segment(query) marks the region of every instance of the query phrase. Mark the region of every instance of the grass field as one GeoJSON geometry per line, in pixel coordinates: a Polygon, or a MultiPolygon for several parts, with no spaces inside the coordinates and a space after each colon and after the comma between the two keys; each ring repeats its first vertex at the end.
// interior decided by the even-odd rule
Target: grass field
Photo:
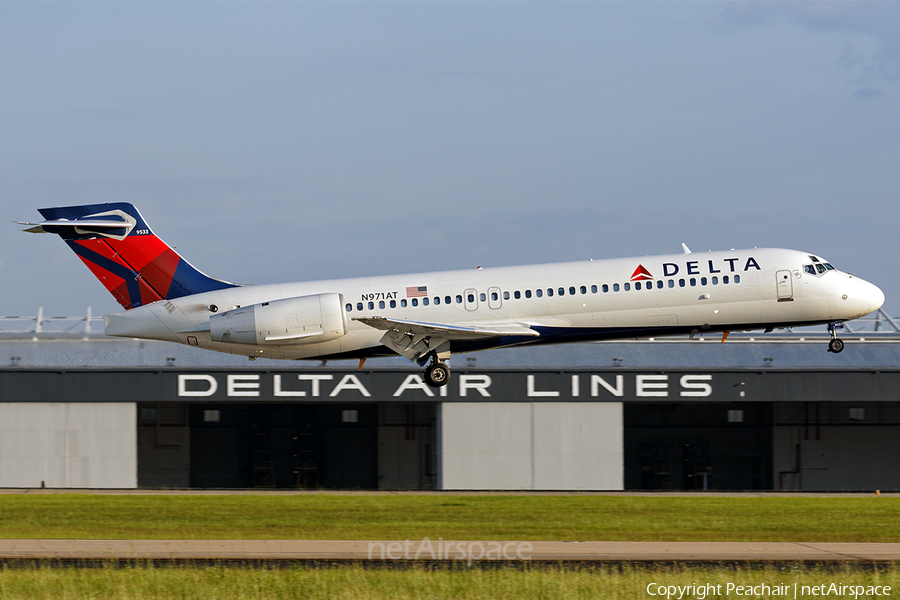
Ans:
{"type": "Polygon", "coordinates": [[[250,495],[162,496],[64,494],[54,495],[22,495],[0,495],[0,537],[10,539],[417,539],[500,540],[707,541],[900,542],[900,497],[694,497],[510,495],[506,496],[426,495],[250,495]]]}
{"type": "MultiPolygon", "coordinates": [[[[766,594],[761,585],[788,586],[792,598],[793,587],[830,585],[891,586],[889,596],[895,596],[900,586],[900,570],[864,571],[845,566],[827,570],[798,570],[770,568],[755,570],[665,567],[656,569],[574,568],[505,569],[491,570],[428,570],[417,568],[402,571],[353,567],[318,569],[301,568],[280,570],[181,567],[108,569],[0,569],[0,598],[7,600],[76,600],[96,598],[141,599],[274,599],[305,598],[314,599],[437,598],[546,599],[555,598],[578,599],[610,599],[661,598],[647,594],[648,586],[659,595],[661,586],[714,585],[721,594],[684,594],[682,598],[727,597],[783,597],[787,594],[766,594]],[[759,594],[737,594],[737,588],[728,589],[728,584],[758,587],[759,594]]],[[[798,597],[811,597],[811,593],[798,593],[798,597]]],[[[854,597],[845,593],[836,597],[854,597]]]]}

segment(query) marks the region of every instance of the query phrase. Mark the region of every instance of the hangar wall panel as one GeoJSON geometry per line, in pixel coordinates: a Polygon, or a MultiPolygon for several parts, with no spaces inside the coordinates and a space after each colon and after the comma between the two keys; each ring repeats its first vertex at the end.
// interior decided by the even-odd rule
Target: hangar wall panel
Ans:
{"type": "Polygon", "coordinates": [[[624,483],[624,471],[623,408],[621,403],[537,403],[532,405],[534,409],[534,489],[561,490],[622,490],[624,483]]]}
{"type": "Polygon", "coordinates": [[[900,454],[900,426],[822,426],[818,427],[780,426],[774,428],[773,489],[789,491],[837,491],[900,490],[900,471],[897,458],[900,454]]]}
{"type": "Polygon", "coordinates": [[[51,488],[137,488],[136,407],[135,403],[0,403],[0,487],[39,487],[44,486],[51,488]]]}
{"type": "Polygon", "coordinates": [[[623,490],[623,424],[621,403],[444,403],[441,408],[441,461],[443,489],[561,490],[623,490]]]}

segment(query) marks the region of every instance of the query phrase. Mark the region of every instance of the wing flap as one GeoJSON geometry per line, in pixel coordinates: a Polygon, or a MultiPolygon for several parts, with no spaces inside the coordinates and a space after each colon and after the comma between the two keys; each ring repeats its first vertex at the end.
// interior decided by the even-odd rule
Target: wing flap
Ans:
{"type": "Polygon", "coordinates": [[[476,339],[488,337],[511,336],[538,336],[538,333],[526,325],[515,323],[492,324],[488,326],[456,325],[440,323],[392,319],[377,316],[373,317],[356,317],[352,319],[361,322],[376,329],[397,331],[415,334],[429,334],[445,336],[449,339],[476,339]]]}
{"type": "Polygon", "coordinates": [[[517,323],[493,323],[489,325],[458,325],[393,319],[377,316],[372,317],[357,317],[352,319],[385,332],[380,342],[411,361],[418,361],[432,352],[449,351],[449,342],[456,340],[468,340],[507,336],[535,337],[540,334],[527,326],[517,323]]]}

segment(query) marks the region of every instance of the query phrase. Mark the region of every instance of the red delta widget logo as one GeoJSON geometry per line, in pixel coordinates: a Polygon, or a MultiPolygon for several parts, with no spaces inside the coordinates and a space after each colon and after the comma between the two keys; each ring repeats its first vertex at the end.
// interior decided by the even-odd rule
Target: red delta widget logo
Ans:
{"type": "MultiPolygon", "coordinates": [[[[727,258],[720,260],[717,265],[715,260],[707,260],[703,266],[705,270],[701,272],[701,260],[686,261],[683,265],[672,262],[662,263],[663,277],[672,277],[682,272],[680,268],[685,267],[684,273],[691,275],[729,273],[738,272],[741,258],[727,258]]],[[[639,281],[654,280],[653,275],[640,263],[631,276],[630,281],[639,281]]],[[[762,270],[755,258],[751,256],[744,263],[742,271],[746,272],[751,269],[762,270]]]]}

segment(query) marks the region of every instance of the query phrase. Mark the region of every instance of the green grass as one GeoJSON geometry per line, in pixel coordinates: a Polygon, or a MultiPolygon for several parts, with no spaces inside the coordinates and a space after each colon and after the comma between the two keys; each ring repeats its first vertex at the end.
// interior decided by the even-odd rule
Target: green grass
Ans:
{"type": "Polygon", "coordinates": [[[409,539],[544,540],[890,542],[900,542],[900,497],[709,497],[581,496],[345,495],[249,495],[159,496],[62,494],[56,495],[0,495],[0,538],[69,539],[409,539]]]}
{"type": "MultiPolygon", "coordinates": [[[[319,569],[297,568],[283,570],[167,567],[79,569],[63,568],[0,569],[0,596],[6,600],[74,600],[104,598],[157,600],[195,598],[207,600],[226,599],[311,599],[438,598],[473,599],[477,598],[596,599],[661,598],[647,595],[647,585],[684,586],[695,584],[720,585],[721,597],[739,597],[734,589],[726,596],[727,585],[789,585],[793,596],[793,586],[845,585],[862,586],[891,586],[890,595],[895,595],[900,586],[900,569],[865,571],[844,566],[834,569],[797,570],[771,568],[752,570],[735,570],[724,568],[695,568],[663,567],[651,569],[592,567],[473,570],[428,570],[416,567],[406,570],[372,569],[349,567],[319,569]]],[[[752,597],[786,597],[767,594],[752,597]]],[[[697,593],[683,598],[702,598],[697,593]]]]}

